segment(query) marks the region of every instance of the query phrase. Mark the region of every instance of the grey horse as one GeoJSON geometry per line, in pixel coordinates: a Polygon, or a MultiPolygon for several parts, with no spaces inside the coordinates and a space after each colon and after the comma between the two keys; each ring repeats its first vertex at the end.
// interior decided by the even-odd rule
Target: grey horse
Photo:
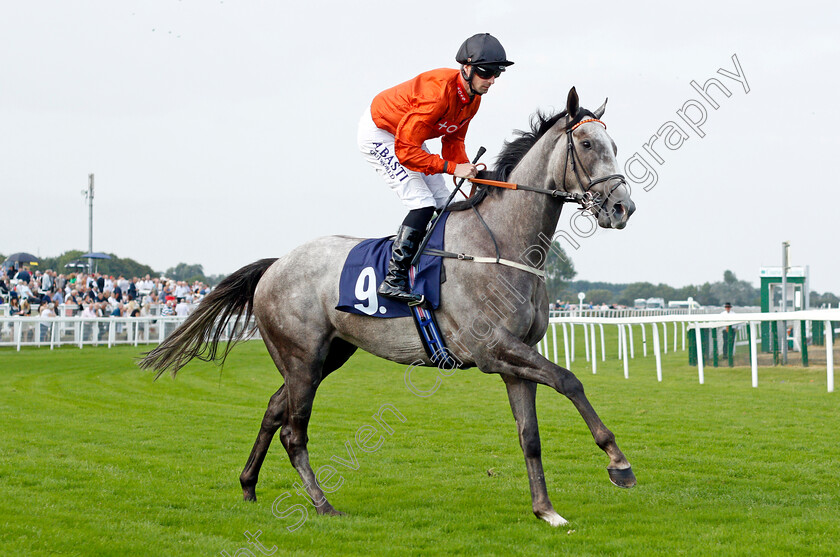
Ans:
{"type": "MultiPolygon", "coordinates": [[[[609,457],[608,472],[613,484],[629,488],[637,483],[629,463],[584,394],[583,386],[573,373],[545,359],[532,347],[544,336],[548,323],[548,298],[541,270],[564,203],[553,192],[578,193],[587,200],[589,210],[579,214],[604,228],[622,229],[635,208],[622,175],[617,173],[616,146],[599,120],[607,102],[593,113],[580,108],[576,89],[570,89],[565,110],[549,118],[537,113],[530,130],[504,145],[491,178],[523,185],[516,191],[492,187],[481,188],[471,203],[462,201],[449,216],[445,232],[445,246],[448,251],[483,256],[519,265],[483,264],[467,260],[447,259],[437,319],[449,349],[447,361],[462,369],[477,367],[481,372],[500,374],[505,383],[527,467],[534,515],[556,526],[566,523],[550,502],[544,477],[535,402],[537,384],[547,385],[569,398],[580,413],[598,445],[609,457]]],[[[168,369],[174,374],[192,358],[223,362],[234,343],[248,335],[243,329],[221,350],[219,344],[225,325],[254,317],[263,340],[285,382],[271,397],[255,443],[240,478],[244,500],[255,500],[258,475],[270,443],[279,428],[281,441],[319,514],[340,514],[327,500],[309,463],[307,431],[316,390],[328,375],[342,366],[358,348],[397,363],[431,365],[411,318],[380,319],[336,311],[339,277],[348,252],[362,240],[335,235],[314,240],[277,259],[264,259],[244,267],[225,279],[172,335],[139,362],[143,368],[157,370],[157,378],[168,369]]]]}

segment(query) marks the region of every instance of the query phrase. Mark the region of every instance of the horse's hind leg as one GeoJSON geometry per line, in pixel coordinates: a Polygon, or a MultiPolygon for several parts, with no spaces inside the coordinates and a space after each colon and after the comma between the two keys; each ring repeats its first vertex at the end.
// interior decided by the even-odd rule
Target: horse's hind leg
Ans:
{"type": "Polygon", "coordinates": [[[503,376],[506,386],[510,404],[517,426],[520,444],[525,458],[532,500],[533,511],[536,516],[548,522],[553,526],[558,526],[568,523],[565,519],[557,513],[553,507],[548,495],[541,458],[541,446],[535,404],[536,388],[538,384],[510,376],[503,376]]]}
{"type": "Polygon", "coordinates": [[[256,501],[256,486],[260,469],[272,440],[277,430],[282,424],[287,405],[286,403],[285,384],[270,398],[268,406],[262,421],[260,430],[245,467],[240,477],[244,500],[256,501]]]}
{"type": "MultiPolygon", "coordinates": [[[[284,423],[280,432],[280,438],[289,456],[291,463],[298,473],[302,481],[302,485],[295,483],[295,490],[301,494],[301,488],[305,490],[310,500],[316,508],[318,514],[329,514],[334,515],[343,514],[338,511],[328,502],[322,489],[309,462],[309,456],[307,447],[308,437],[307,431],[312,409],[313,400],[317,389],[318,381],[313,381],[311,376],[291,377],[287,368],[287,373],[285,386],[287,390],[287,411],[284,417],[284,423]]],[[[302,363],[302,367],[309,367],[302,363]]]]}
{"type": "MultiPolygon", "coordinates": [[[[283,426],[288,407],[285,383],[271,398],[261,424],[260,430],[245,467],[240,477],[244,500],[256,501],[256,487],[260,470],[272,440],[278,429],[283,426]]],[[[355,351],[356,347],[336,337],[330,344],[323,366],[321,381],[330,373],[341,367],[355,351]]],[[[267,341],[266,345],[276,362],[280,362],[281,355],[272,344],[267,341]]]]}

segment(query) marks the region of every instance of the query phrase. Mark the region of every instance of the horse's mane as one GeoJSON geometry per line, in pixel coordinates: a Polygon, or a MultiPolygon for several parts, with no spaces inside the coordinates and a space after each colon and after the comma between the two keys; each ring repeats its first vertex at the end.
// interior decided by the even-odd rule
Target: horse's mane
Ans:
{"type": "Polygon", "coordinates": [[[566,110],[554,115],[547,115],[538,110],[531,118],[530,131],[515,130],[513,134],[519,136],[510,141],[505,141],[500,153],[496,160],[496,164],[493,174],[495,180],[506,181],[512,171],[525,155],[536,143],[542,137],[556,124],[558,120],[566,116],[566,110]]]}
{"type": "MultiPolygon", "coordinates": [[[[526,154],[559,120],[567,115],[566,109],[555,115],[549,115],[538,110],[531,116],[530,131],[514,130],[515,139],[504,142],[501,151],[496,160],[495,168],[491,171],[483,171],[479,173],[479,177],[501,181],[506,181],[513,170],[526,154]]],[[[453,202],[447,210],[456,211],[467,209],[478,204],[489,194],[493,194],[493,188],[487,187],[479,187],[475,194],[469,200],[453,202]]]]}

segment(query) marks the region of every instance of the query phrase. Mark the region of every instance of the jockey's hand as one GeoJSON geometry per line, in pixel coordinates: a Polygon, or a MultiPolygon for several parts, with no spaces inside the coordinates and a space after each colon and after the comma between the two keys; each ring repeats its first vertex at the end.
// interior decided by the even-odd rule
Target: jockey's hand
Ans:
{"type": "Polygon", "coordinates": [[[478,169],[476,165],[469,163],[461,163],[456,165],[454,172],[454,176],[460,178],[472,178],[476,177],[478,169]]]}

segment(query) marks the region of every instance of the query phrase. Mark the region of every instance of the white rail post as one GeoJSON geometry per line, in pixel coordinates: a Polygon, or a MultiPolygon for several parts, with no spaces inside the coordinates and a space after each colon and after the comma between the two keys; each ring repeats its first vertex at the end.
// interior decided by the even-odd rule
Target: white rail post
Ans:
{"type": "Polygon", "coordinates": [[[575,324],[570,322],[569,327],[570,325],[571,347],[571,353],[570,351],[571,362],[575,362],[575,324]]]}
{"type": "Polygon", "coordinates": [[[646,346],[647,338],[646,331],[645,327],[643,323],[640,323],[641,333],[642,331],[642,336],[643,356],[647,358],[647,344],[646,346]]]}
{"type": "Polygon", "coordinates": [[[552,331],[553,353],[553,361],[556,365],[558,363],[557,346],[557,334],[556,323],[552,323],[551,327],[552,331]]]}
{"type": "MultiPolygon", "coordinates": [[[[682,336],[681,334],[682,342],[682,351],[686,351],[686,322],[682,322],[682,336]]],[[[675,347],[675,352],[676,350],[676,345],[675,347]]],[[[676,340],[675,338],[675,342],[676,344],[676,340]]]]}
{"type": "MultiPolygon", "coordinates": [[[[583,323],[582,326],[584,333],[584,340],[585,354],[586,362],[590,360],[589,336],[589,331],[586,323],[583,323]]],[[[594,353],[593,356],[594,359],[594,353]]]]}
{"type": "Polygon", "coordinates": [[[591,350],[592,360],[591,358],[592,366],[592,373],[596,375],[597,363],[597,341],[594,326],[594,324],[590,324],[591,342],[591,350]]]}
{"type": "Polygon", "coordinates": [[[703,356],[701,331],[700,330],[699,323],[695,322],[694,324],[695,328],[696,346],[697,359],[698,367],[699,383],[704,385],[704,367],[703,356]]]}
{"type": "MultiPolygon", "coordinates": [[[[650,323],[650,331],[653,335],[653,354],[656,358],[656,380],[662,383],[662,353],[659,341],[659,328],[656,323],[650,323]]],[[[663,332],[668,326],[668,323],[663,323],[662,328],[663,332]]],[[[666,341],[665,347],[668,346],[666,341]]]]}
{"type": "Polygon", "coordinates": [[[617,325],[617,331],[618,333],[617,338],[618,346],[617,350],[618,354],[618,359],[621,360],[623,359],[622,343],[623,325],[617,325]]]}
{"type": "MultiPolygon", "coordinates": [[[[656,323],[652,323],[653,345],[654,353],[656,361],[657,379],[660,382],[662,382],[662,369],[661,360],[660,345],[658,327],[656,323]]],[[[663,324],[663,331],[666,330],[667,325],[663,324]]],[[[666,345],[667,347],[667,340],[666,345]]]]}
{"type": "Polygon", "coordinates": [[[827,370],[827,392],[834,392],[834,368],[833,345],[833,330],[831,321],[825,321],[825,340],[826,348],[827,370]]]}
{"type": "Polygon", "coordinates": [[[629,379],[629,359],[627,356],[627,335],[624,326],[620,326],[621,332],[620,337],[621,337],[623,353],[624,355],[623,361],[624,373],[625,379],[629,379]]]}
{"type": "Polygon", "coordinates": [[[668,348],[667,327],[667,323],[663,321],[663,345],[664,353],[667,354],[668,352],[668,348]]]}
{"type": "Polygon", "coordinates": [[[752,387],[756,388],[758,385],[758,364],[757,345],[758,341],[757,334],[757,322],[749,322],[750,332],[750,353],[751,365],[752,387]]]}
{"type": "Polygon", "coordinates": [[[634,349],[634,340],[632,326],[633,325],[629,324],[628,323],[627,328],[629,332],[629,345],[630,343],[629,350],[630,358],[633,359],[635,358],[634,349]]]}
{"type": "Polygon", "coordinates": [[[569,338],[566,323],[563,323],[562,326],[563,330],[564,344],[564,353],[566,366],[567,370],[571,368],[570,359],[569,342],[569,338]]]}
{"type": "Polygon", "coordinates": [[[604,336],[604,328],[603,324],[599,323],[600,330],[601,336],[601,343],[602,361],[605,362],[606,360],[605,337],[604,336]]]}
{"type": "Polygon", "coordinates": [[[678,323],[676,320],[674,323],[674,331],[673,336],[674,334],[673,347],[673,351],[677,353],[678,347],[678,340],[679,336],[678,331],[678,323]]]}

